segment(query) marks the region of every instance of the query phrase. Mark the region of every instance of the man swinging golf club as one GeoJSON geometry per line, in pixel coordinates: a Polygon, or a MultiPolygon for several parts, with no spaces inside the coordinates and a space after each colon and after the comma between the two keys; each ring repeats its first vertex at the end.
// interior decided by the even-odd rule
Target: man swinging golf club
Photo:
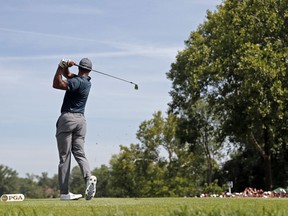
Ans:
{"type": "Polygon", "coordinates": [[[80,62],[78,68],[78,75],[74,74],[69,71],[69,67],[73,66],[75,63],[68,59],[62,59],[59,64],[53,80],[53,88],[64,90],[66,91],[61,109],[61,114],[56,125],[56,136],[59,154],[58,178],[60,190],[60,200],[76,200],[81,198],[83,194],[74,194],[69,191],[69,181],[71,161],[71,153],[72,153],[78,164],[81,170],[86,186],[85,196],[86,200],[90,200],[95,196],[96,188],[97,178],[91,175],[89,164],[84,151],[84,144],[86,132],[86,121],[84,115],[85,107],[91,86],[89,73],[92,69],[92,62],[87,58],[83,58],[80,62]],[[63,75],[68,80],[62,80],[63,75]]]}

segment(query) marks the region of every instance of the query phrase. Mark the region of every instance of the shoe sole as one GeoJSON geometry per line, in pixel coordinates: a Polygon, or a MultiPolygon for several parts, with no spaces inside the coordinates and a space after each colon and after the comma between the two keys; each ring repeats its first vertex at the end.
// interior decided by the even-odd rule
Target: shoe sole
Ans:
{"type": "Polygon", "coordinates": [[[79,197],[79,198],[70,199],[73,200],[78,200],[82,198],[83,197],[79,197]]]}
{"type": "Polygon", "coordinates": [[[67,199],[62,199],[60,198],[61,201],[65,201],[78,200],[82,198],[83,197],[78,197],[80,198],[67,199]]]}
{"type": "Polygon", "coordinates": [[[94,196],[96,192],[96,187],[97,179],[95,176],[95,180],[90,180],[90,182],[86,190],[85,197],[86,200],[91,200],[94,196]]]}
{"type": "Polygon", "coordinates": [[[61,201],[65,201],[74,200],[78,200],[82,198],[82,195],[81,197],[77,197],[68,199],[65,199],[61,198],[63,199],[60,198],[61,201]]]}

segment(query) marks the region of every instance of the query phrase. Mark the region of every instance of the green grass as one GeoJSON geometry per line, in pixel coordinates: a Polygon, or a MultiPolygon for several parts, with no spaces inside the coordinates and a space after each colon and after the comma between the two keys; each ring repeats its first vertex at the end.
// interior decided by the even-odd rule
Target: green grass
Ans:
{"type": "Polygon", "coordinates": [[[26,199],[22,202],[0,202],[0,216],[64,216],[83,215],[88,216],[92,215],[107,216],[161,216],[159,215],[168,216],[186,216],[190,215],[207,216],[253,216],[257,215],[272,216],[284,216],[288,215],[288,199],[284,198],[274,198],[270,199],[258,198],[176,198],[141,198],[137,199],[131,198],[96,198],[90,201],[87,201],[83,199],[76,201],[61,201],[58,199],[26,199]]]}

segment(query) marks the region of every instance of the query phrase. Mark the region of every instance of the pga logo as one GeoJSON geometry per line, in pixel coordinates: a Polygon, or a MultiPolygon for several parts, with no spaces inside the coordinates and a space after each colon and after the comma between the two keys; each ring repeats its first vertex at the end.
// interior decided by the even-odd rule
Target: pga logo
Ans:
{"type": "Polygon", "coordinates": [[[1,201],[6,202],[12,202],[19,201],[23,201],[25,198],[23,194],[3,194],[1,197],[1,201]]]}

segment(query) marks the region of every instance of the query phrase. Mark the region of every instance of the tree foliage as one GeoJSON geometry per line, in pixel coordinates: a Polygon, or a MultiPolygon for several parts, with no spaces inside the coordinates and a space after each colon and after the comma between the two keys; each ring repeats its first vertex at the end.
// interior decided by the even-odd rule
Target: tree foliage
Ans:
{"type": "Polygon", "coordinates": [[[0,194],[9,193],[13,193],[17,192],[18,189],[17,172],[6,166],[2,165],[0,165],[0,194]]]}
{"type": "Polygon", "coordinates": [[[192,33],[186,43],[186,48],[178,54],[176,62],[172,64],[171,69],[166,75],[172,82],[170,111],[174,113],[189,119],[190,108],[199,100],[205,100],[217,115],[220,121],[219,131],[221,131],[222,139],[228,137],[235,145],[252,146],[264,160],[266,189],[271,189],[273,184],[272,179],[272,162],[284,152],[287,152],[287,119],[288,115],[287,108],[288,97],[287,64],[287,47],[288,39],[286,26],[288,22],[288,2],[279,0],[245,0],[241,1],[225,0],[216,12],[207,12],[207,20],[192,33]]]}
{"type": "MultiPolygon", "coordinates": [[[[178,123],[179,119],[174,115],[168,115],[165,119],[161,113],[160,111],[153,114],[152,119],[146,120],[141,123],[137,132],[137,137],[141,144],[131,144],[129,147],[125,146],[121,146],[120,154],[114,156],[110,162],[111,166],[111,180],[117,194],[121,196],[149,197],[154,196],[192,196],[198,194],[204,184],[207,180],[208,169],[210,163],[211,173],[215,170],[215,161],[211,156],[209,162],[205,162],[207,158],[198,152],[193,152],[189,151],[190,146],[188,143],[182,144],[176,136],[178,123]]],[[[210,140],[205,140],[202,147],[202,152],[207,150],[207,154],[213,155],[209,144],[210,140]],[[207,144],[207,148],[204,146],[207,144]]]]}
{"type": "Polygon", "coordinates": [[[110,180],[111,178],[111,168],[106,165],[102,165],[98,168],[95,168],[92,172],[92,174],[96,176],[98,180],[97,183],[97,191],[95,197],[111,197],[115,195],[112,192],[113,185],[112,185],[110,180]]]}

